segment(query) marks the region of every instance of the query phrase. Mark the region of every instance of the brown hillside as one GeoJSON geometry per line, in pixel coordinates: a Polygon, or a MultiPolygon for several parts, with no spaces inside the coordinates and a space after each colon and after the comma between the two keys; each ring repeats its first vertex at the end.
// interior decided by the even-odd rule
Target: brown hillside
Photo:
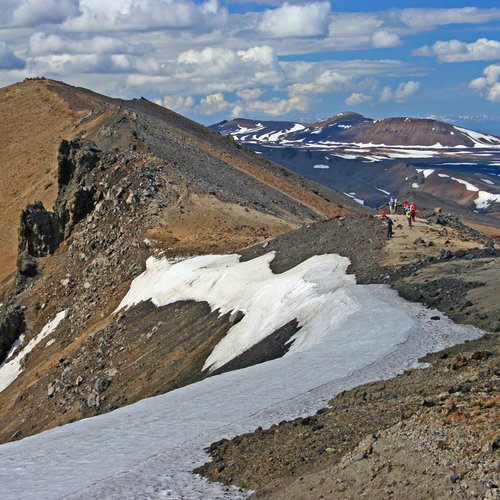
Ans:
{"type": "Polygon", "coordinates": [[[49,80],[28,80],[0,89],[0,106],[2,121],[0,140],[0,224],[0,291],[14,274],[17,251],[17,235],[20,212],[28,204],[40,199],[48,209],[54,203],[57,191],[55,176],[57,165],[57,151],[62,138],[72,138],[83,128],[84,119],[88,113],[81,103],[70,103],[53,91],[55,83],[49,80]]]}
{"type": "MultiPolygon", "coordinates": [[[[0,108],[10,117],[4,125],[2,168],[2,204],[9,213],[3,218],[2,279],[0,326],[7,325],[0,356],[7,354],[19,332],[14,324],[12,310],[21,311],[25,325],[23,345],[36,338],[48,322],[64,309],[67,313],[51,343],[43,343],[23,358],[21,373],[0,392],[0,441],[17,439],[69,421],[91,416],[205,378],[201,368],[210,351],[235,319],[214,313],[194,302],[159,310],[139,307],[136,313],[118,317],[112,314],[134,277],[144,270],[146,260],[150,255],[174,257],[212,253],[238,252],[255,245],[264,251],[276,237],[308,224],[367,210],[349,199],[297,176],[195,122],[144,99],[126,100],[114,99],[59,82],[37,78],[1,90],[0,108]],[[39,244],[35,235],[44,222],[42,215],[27,228],[24,218],[21,261],[36,260],[36,273],[18,272],[15,286],[7,290],[14,277],[20,211],[35,200],[41,200],[50,211],[56,201],[57,217],[46,215],[58,229],[43,238],[53,238],[50,254],[33,250],[39,244]],[[100,387],[99,379],[113,380],[113,384],[100,387]],[[63,231],[64,239],[52,245],[63,231]],[[61,145],[62,138],[72,139],[61,145]]],[[[307,242],[308,251],[315,250],[315,245],[307,242]]]]}

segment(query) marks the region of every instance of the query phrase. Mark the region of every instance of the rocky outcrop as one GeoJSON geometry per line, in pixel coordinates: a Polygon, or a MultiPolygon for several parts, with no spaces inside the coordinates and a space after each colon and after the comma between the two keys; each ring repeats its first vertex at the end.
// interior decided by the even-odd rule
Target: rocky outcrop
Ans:
{"type": "Polygon", "coordinates": [[[9,309],[0,315],[0,365],[5,359],[9,351],[14,343],[25,330],[25,321],[24,314],[21,308],[18,307],[9,309]]]}
{"type": "Polygon", "coordinates": [[[53,252],[61,242],[62,238],[60,223],[57,214],[48,212],[45,208],[39,201],[27,206],[23,211],[20,218],[18,255],[17,266],[19,273],[24,276],[34,276],[37,270],[35,258],[47,255],[53,252]]]}
{"type": "Polygon", "coordinates": [[[70,234],[74,226],[94,209],[95,202],[96,186],[92,181],[90,174],[100,159],[100,152],[93,143],[77,138],[70,141],[63,140],[60,145],[58,159],[58,196],[54,207],[54,211],[58,217],[62,233],[66,237],[70,234]]]}
{"type": "Polygon", "coordinates": [[[37,274],[36,258],[48,255],[54,252],[62,241],[68,237],[75,225],[91,212],[95,206],[97,189],[91,175],[100,158],[100,152],[93,143],[77,138],[70,141],[63,140],[60,145],[58,159],[58,195],[52,212],[47,211],[40,201],[28,205],[21,215],[20,220],[17,268],[20,275],[25,277],[33,276],[37,274]]]}

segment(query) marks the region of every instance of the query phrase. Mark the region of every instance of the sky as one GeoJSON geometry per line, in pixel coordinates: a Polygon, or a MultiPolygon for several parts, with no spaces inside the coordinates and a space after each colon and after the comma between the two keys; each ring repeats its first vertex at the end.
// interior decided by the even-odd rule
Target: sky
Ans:
{"type": "Polygon", "coordinates": [[[311,1],[215,0],[0,0],[0,86],[6,86],[28,77],[45,76],[111,96],[124,98],[145,97],[204,124],[239,117],[309,122],[349,110],[374,118],[394,116],[416,116],[483,123],[482,131],[495,133],[500,121],[500,11],[497,0],[402,0],[398,1],[364,0],[311,1]]]}
{"type": "MultiPolygon", "coordinates": [[[[282,358],[206,378],[202,381],[101,415],[62,426],[21,440],[0,445],[0,481],[3,499],[102,498],[191,498],[232,499],[249,498],[246,492],[209,482],[191,472],[210,458],[203,450],[213,442],[251,431],[259,426],[266,428],[281,421],[313,414],[337,393],[367,382],[391,377],[406,369],[419,367],[418,358],[426,353],[481,336],[482,331],[469,325],[457,325],[437,311],[406,301],[387,285],[357,285],[353,275],[345,275],[349,259],[335,255],[316,256],[280,275],[273,274],[268,266],[274,256],[270,254],[242,263],[237,255],[209,255],[178,262],[150,258],[146,271],[136,278],[120,307],[127,307],[140,300],[151,298],[159,305],[189,298],[207,301],[213,309],[230,310],[234,308],[246,311],[246,317],[233,328],[243,323],[245,332],[230,331],[215,350],[215,359],[226,362],[239,352],[241,334],[247,338],[247,346],[257,344],[262,332],[272,336],[272,326],[261,321],[276,314],[281,322],[297,316],[302,326],[293,348],[282,358]],[[285,294],[270,295],[277,288],[286,290],[285,294]],[[242,292],[241,282],[250,284],[242,292]],[[430,319],[438,313],[440,321],[430,319]]],[[[43,329],[51,329],[47,339],[57,335],[56,318],[43,329]]],[[[36,349],[45,348],[41,341],[36,349]]]]}

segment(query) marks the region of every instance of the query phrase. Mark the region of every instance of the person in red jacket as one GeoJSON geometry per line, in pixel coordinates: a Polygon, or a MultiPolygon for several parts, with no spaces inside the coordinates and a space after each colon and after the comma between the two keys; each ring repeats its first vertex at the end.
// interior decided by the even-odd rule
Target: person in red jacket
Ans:
{"type": "Polygon", "coordinates": [[[416,207],[416,205],[413,201],[410,205],[409,210],[410,210],[412,222],[415,222],[416,207]]]}

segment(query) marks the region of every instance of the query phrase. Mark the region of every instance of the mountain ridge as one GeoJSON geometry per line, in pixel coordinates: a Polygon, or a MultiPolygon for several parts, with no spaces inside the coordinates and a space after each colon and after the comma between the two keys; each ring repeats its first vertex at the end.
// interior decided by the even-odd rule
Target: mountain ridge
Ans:
{"type": "Polygon", "coordinates": [[[462,127],[458,127],[445,122],[429,118],[399,117],[372,119],[353,112],[340,112],[340,113],[313,123],[303,123],[287,121],[272,121],[238,118],[227,120],[211,125],[211,129],[219,131],[225,134],[229,133],[242,141],[265,141],[278,144],[283,143],[303,142],[304,144],[318,142],[344,143],[356,143],[374,146],[433,146],[438,144],[442,147],[474,147],[477,143],[483,146],[494,145],[500,145],[500,137],[468,130],[462,127]],[[252,126],[252,138],[247,138],[248,131],[244,128],[252,126]],[[277,128],[273,137],[269,132],[273,128],[277,128]],[[318,135],[314,139],[310,135],[318,135]],[[262,132],[259,136],[256,132],[262,132]]]}
{"type": "Polygon", "coordinates": [[[240,251],[306,224],[369,212],[340,194],[294,175],[198,124],[144,99],[126,101],[113,99],[59,82],[38,78],[0,89],[1,103],[12,115],[7,125],[12,132],[10,153],[1,158],[1,183],[27,184],[39,170],[47,174],[26,196],[17,196],[16,190],[1,199],[6,207],[15,199],[15,210],[2,220],[6,235],[1,244],[10,249],[1,265],[0,324],[2,362],[8,356],[7,385],[0,393],[2,440],[16,439],[73,420],[105,411],[203,378],[203,359],[235,321],[230,315],[219,316],[200,304],[191,302],[158,310],[143,304],[121,318],[113,314],[131,280],[144,269],[147,258],[153,255],[173,258],[240,251]],[[39,155],[31,157],[31,171],[20,161],[15,169],[8,167],[19,146],[29,157],[28,133],[50,146],[39,155]],[[39,334],[64,310],[65,315],[57,327],[57,342],[41,348],[39,334]],[[163,348],[153,349],[156,337],[146,336],[148,326],[159,330],[163,348]],[[66,118],[64,130],[52,128],[50,119],[59,124],[58,115],[66,118]],[[36,113],[40,101],[46,102],[47,116],[36,113]],[[27,142],[15,142],[15,126],[27,142]],[[13,110],[24,102],[18,122],[13,110]],[[31,353],[22,354],[31,342],[37,342],[31,353]],[[156,370],[147,370],[142,358],[156,370]],[[52,131],[50,144],[44,137],[52,131]],[[134,367],[119,371],[119,365],[134,367]],[[50,185],[50,197],[43,186],[50,185]]]}
{"type": "MultiPolygon", "coordinates": [[[[33,442],[43,443],[47,433],[28,441],[24,438],[61,425],[106,413],[110,421],[128,411],[110,412],[151,397],[203,381],[216,386],[229,369],[238,378],[275,366],[294,349],[307,349],[334,327],[345,337],[342,321],[359,312],[357,323],[366,339],[373,343],[366,325],[396,303],[416,312],[421,306],[406,304],[388,285],[410,300],[424,302],[456,320],[498,332],[498,249],[496,242],[483,233],[471,229],[454,216],[433,211],[434,197],[420,205],[415,225],[408,229],[402,213],[395,214],[395,238],[387,239],[385,223],[371,209],[338,192],[304,178],[183,117],[143,99],[117,100],[59,82],[39,79],[0,89],[0,105],[10,111],[11,121],[0,126],[9,131],[9,155],[0,158],[0,176],[28,189],[6,191],[5,206],[12,199],[18,209],[2,222],[12,233],[17,257],[0,267],[5,282],[0,292],[0,354],[6,361],[0,365],[0,442],[18,441],[0,448],[0,454],[12,465],[12,454],[33,442]],[[211,373],[203,366],[224,339],[241,330],[246,351],[211,373]],[[152,281],[169,300],[161,301],[155,296],[118,308],[135,283],[152,281]],[[284,326],[267,321],[285,308],[284,326]],[[289,285],[289,294],[273,288],[275,280],[289,285]],[[250,321],[249,305],[265,302],[250,321]],[[214,291],[231,302],[215,302],[209,295],[214,291]],[[369,311],[361,296],[381,306],[369,311]],[[20,120],[16,122],[15,105],[22,102],[20,120]],[[23,159],[13,168],[8,162],[20,154],[23,159]],[[247,273],[230,275],[230,268],[247,269],[247,273]],[[36,115],[37,103],[45,103],[44,114],[36,115]],[[336,276],[335,262],[341,262],[342,275],[336,276]],[[344,284],[353,295],[342,295],[344,284]],[[16,129],[25,140],[16,142],[16,129]]],[[[430,324],[437,335],[428,335],[429,349],[438,348],[441,325],[446,326],[446,343],[480,335],[475,329],[464,329],[431,313],[406,315],[396,308],[400,321],[414,333],[430,324]]],[[[125,476],[117,457],[124,453],[119,444],[103,455],[99,466],[113,463],[113,477],[105,468],[99,472],[104,490],[125,476]]],[[[16,466],[6,474],[20,492],[40,483],[49,492],[53,478],[41,474],[32,482],[19,479],[34,470],[16,466]]],[[[168,428],[162,415],[152,438],[159,451],[170,455],[168,428]]],[[[355,333],[343,342],[344,354],[335,362],[324,360],[333,371],[349,369],[349,343],[355,333]]],[[[285,386],[293,392],[293,384],[279,378],[269,396],[275,402],[285,386]]],[[[64,456],[64,466],[77,470],[70,446],[54,456],[64,456]]],[[[243,397],[254,416],[250,395],[231,387],[235,405],[243,397]]],[[[190,442],[197,431],[186,418],[178,419],[190,442]]],[[[77,488],[65,474],[58,474],[56,487],[77,488]]],[[[388,355],[381,357],[382,373],[395,372],[388,355]]],[[[308,369],[325,374],[317,355],[308,369]]],[[[150,462],[151,450],[141,449],[141,467],[150,462]]],[[[378,325],[390,351],[395,341],[378,325]]],[[[95,483],[91,464],[86,463],[85,478],[95,483]]],[[[219,422],[205,419],[204,425],[214,425],[220,437],[219,422]]],[[[190,468],[183,477],[184,486],[192,480],[190,468]]],[[[99,427],[101,420],[87,420],[84,425],[99,427]]],[[[313,456],[319,447],[303,442],[313,456]]],[[[46,467],[41,446],[34,451],[46,467]]],[[[418,362],[410,354],[402,366],[418,362]]],[[[287,468],[277,471],[293,482],[287,468]]],[[[241,427],[233,422],[229,438],[241,427]]],[[[304,407],[293,407],[290,414],[297,415],[304,407]]],[[[74,427],[60,429],[67,437],[74,427]]],[[[140,481],[133,488],[151,488],[140,481]]],[[[334,340],[328,346],[335,358],[334,340]]],[[[307,381],[314,390],[316,378],[307,381]]],[[[142,429],[140,420],[130,425],[142,429]]],[[[483,477],[479,487],[488,488],[483,477]]]]}

